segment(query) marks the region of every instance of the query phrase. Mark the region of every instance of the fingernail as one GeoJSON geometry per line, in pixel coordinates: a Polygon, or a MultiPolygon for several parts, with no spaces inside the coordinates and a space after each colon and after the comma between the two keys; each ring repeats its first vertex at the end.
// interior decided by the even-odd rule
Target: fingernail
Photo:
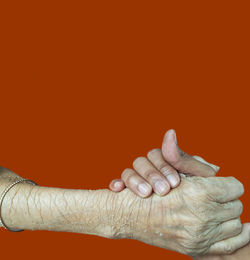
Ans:
{"type": "Polygon", "coordinates": [[[177,186],[178,182],[178,178],[174,175],[173,174],[169,174],[168,176],[167,174],[167,179],[171,185],[172,188],[177,186]]]}
{"type": "Polygon", "coordinates": [[[148,185],[144,183],[142,183],[138,185],[138,189],[141,194],[143,195],[147,195],[148,194],[150,189],[148,185]]]}
{"type": "Polygon", "coordinates": [[[177,144],[177,140],[176,133],[174,129],[171,129],[170,131],[173,135],[175,143],[177,144]]]}
{"type": "Polygon", "coordinates": [[[213,164],[209,163],[205,161],[204,162],[205,164],[213,168],[213,170],[217,173],[219,171],[220,167],[213,164]]]}
{"type": "Polygon", "coordinates": [[[176,133],[173,129],[174,139],[176,144],[177,144],[177,140],[176,133]]]}
{"type": "Polygon", "coordinates": [[[114,187],[117,188],[121,188],[122,185],[120,181],[119,183],[118,181],[114,183],[114,187]]]}
{"type": "Polygon", "coordinates": [[[210,165],[215,169],[216,173],[217,172],[219,171],[220,167],[213,164],[210,165]]]}
{"type": "Polygon", "coordinates": [[[167,185],[165,184],[167,183],[163,183],[165,182],[158,180],[160,181],[156,181],[154,185],[156,190],[159,194],[164,194],[168,189],[167,185]]]}

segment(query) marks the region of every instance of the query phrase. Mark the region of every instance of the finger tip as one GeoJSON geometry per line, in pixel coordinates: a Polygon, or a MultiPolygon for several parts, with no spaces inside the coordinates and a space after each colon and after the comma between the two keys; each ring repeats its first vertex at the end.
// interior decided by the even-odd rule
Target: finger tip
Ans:
{"type": "Polygon", "coordinates": [[[120,190],[124,189],[125,185],[124,185],[123,181],[119,180],[114,183],[114,187],[118,190],[120,190]]]}
{"type": "Polygon", "coordinates": [[[170,138],[177,144],[177,142],[176,131],[173,129],[171,129],[167,131],[167,137],[170,138]]]}
{"type": "Polygon", "coordinates": [[[122,191],[125,187],[125,186],[122,180],[118,179],[115,179],[114,181],[113,179],[109,185],[110,189],[116,192],[122,191]]]}
{"type": "Polygon", "coordinates": [[[146,198],[150,196],[151,196],[151,195],[153,191],[152,187],[148,184],[146,183],[142,183],[140,184],[139,184],[136,191],[135,190],[136,195],[140,196],[142,198],[146,198]],[[141,188],[144,187],[143,189],[141,188]]]}
{"type": "Polygon", "coordinates": [[[151,196],[152,194],[152,189],[148,194],[142,195],[138,195],[143,198],[147,198],[151,196]]]}
{"type": "Polygon", "coordinates": [[[168,195],[171,189],[169,186],[169,190],[168,188],[165,192],[161,193],[158,193],[156,194],[162,197],[167,195],[167,193],[168,195]]]}
{"type": "Polygon", "coordinates": [[[208,164],[213,170],[215,173],[214,175],[218,174],[217,173],[220,169],[220,167],[216,165],[212,164],[208,164]]]}
{"type": "Polygon", "coordinates": [[[176,134],[176,133],[175,129],[170,129],[167,131],[171,134],[176,134]]]}
{"type": "Polygon", "coordinates": [[[170,136],[177,134],[176,133],[174,129],[170,129],[166,131],[164,137],[164,139],[169,137],[170,136]]]}
{"type": "Polygon", "coordinates": [[[174,169],[174,172],[171,173],[166,175],[166,180],[167,178],[168,184],[169,184],[171,188],[175,188],[179,185],[180,181],[180,177],[178,173],[178,171],[177,173],[174,169]]]}
{"type": "Polygon", "coordinates": [[[216,170],[216,174],[220,169],[220,167],[219,166],[215,166],[216,170]]]}
{"type": "Polygon", "coordinates": [[[179,186],[180,184],[180,178],[177,179],[179,180],[175,181],[177,182],[172,185],[171,184],[171,188],[175,188],[179,186]]]}

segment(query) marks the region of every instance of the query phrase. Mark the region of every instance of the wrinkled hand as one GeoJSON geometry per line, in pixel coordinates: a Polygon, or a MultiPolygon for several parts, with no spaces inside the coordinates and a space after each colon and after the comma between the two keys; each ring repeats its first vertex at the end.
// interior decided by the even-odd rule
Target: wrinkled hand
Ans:
{"type": "MultiPolygon", "coordinates": [[[[207,162],[199,156],[191,156],[182,151],[177,144],[175,130],[168,130],[165,135],[161,149],[154,149],[149,152],[146,157],[138,157],[133,164],[134,169],[125,169],[122,175],[122,179],[113,180],[110,184],[110,189],[117,192],[122,191],[126,186],[137,195],[141,197],[147,197],[151,195],[153,190],[157,195],[166,195],[172,189],[177,188],[167,195],[168,199],[162,198],[162,204],[165,205],[165,200],[171,200],[171,212],[177,212],[179,208],[185,209],[184,203],[183,208],[177,198],[176,194],[183,198],[186,203],[188,196],[192,196],[188,189],[181,192],[177,190],[187,187],[187,184],[182,184],[178,187],[179,182],[179,171],[191,176],[201,176],[205,177],[214,176],[218,172],[219,167],[207,162]],[[167,189],[159,190],[159,181],[167,185],[167,189]],[[141,184],[145,188],[143,194],[140,188],[141,184]],[[175,184],[171,179],[178,180],[175,184]],[[177,200],[175,205],[174,198],[177,200]],[[177,209],[173,208],[177,205],[177,209]]],[[[192,217],[187,219],[191,222],[181,221],[186,220],[185,216],[180,217],[178,222],[179,228],[176,228],[176,221],[171,229],[172,222],[166,224],[172,231],[181,230],[183,237],[179,237],[183,242],[186,241],[183,250],[175,250],[173,245],[172,250],[182,252],[187,250],[189,244],[188,240],[190,237],[190,243],[194,245],[190,250],[194,253],[204,252],[216,254],[228,254],[245,245],[250,238],[250,234],[246,229],[247,225],[242,226],[239,217],[241,213],[240,202],[234,202],[230,205],[239,205],[233,210],[237,211],[238,217],[232,218],[230,222],[226,222],[222,225],[218,224],[221,221],[216,221],[212,218],[216,216],[216,207],[223,207],[231,204],[222,204],[217,201],[213,201],[214,192],[211,187],[214,185],[214,189],[223,191],[224,187],[220,182],[229,179],[215,178],[208,178],[207,180],[200,178],[197,184],[197,177],[193,177],[196,179],[189,178],[181,179],[187,182],[191,185],[192,181],[197,185],[205,186],[203,182],[209,183],[209,189],[197,190],[193,185],[193,191],[198,195],[190,199],[190,206],[197,215],[198,220],[192,227],[192,217]],[[216,241],[221,241],[212,245],[210,235],[214,236],[218,233],[222,232],[223,227],[228,228],[226,234],[227,239],[224,240],[223,236],[218,235],[216,241]],[[204,197],[212,199],[209,204],[202,204],[201,201],[205,202],[204,197]],[[207,214],[207,218],[200,219],[198,212],[203,212],[202,215],[207,214]],[[196,204],[197,210],[191,205],[198,200],[196,204]],[[206,252],[205,247],[211,244],[211,246],[206,252]],[[207,230],[204,226],[212,228],[207,230]],[[184,235],[185,231],[187,236],[184,235]]],[[[168,242],[161,247],[167,248],[168,242]]],[[[229,192],[231,190],[224,190],[224,193],[229,192]]],[[[155,195],[153,200],[158,200],[155,195]]],[[[171,243],[177,243],[175,239],[171,243]]],[[[167,204],[165,209],[167,211],[167,204]]]]}
{"type": "MultiPolygon", "coordinates": [[[[199,256],[192,258],[195,260],[247,260],[249,259],[250,249],[250,243],[249,243],[245,246],[240,248],[234,252],[230,254],[226,255],[211,255],[199,256]]],[[[244,232],[246,237],[248,236],[250,242],[250,223],[245,223],[243,226],[243,231],[241,232],[244,232]]]]}
{"type": "Polygon", "coordinates": [[[250,238],[241,232],[242,226],[239,218],[242,212],[242,204],[238,199],[243,193],[243,185],[233,177],[210,177],[206,178],[198,177],[182,177],[181,184],[166,196],[162,197],[153,194],[149,199],[142,199],[126,189],[116,195],[122,196],[121,202],[126,204],[129,209],[129,220],[132,224],[127,236],[129,238],[133,238],[149,244],[168,249],[192,256],[201,254],[210,253],[214,254],[231,252],[247,243],[250,238]],[[234,243],[228,243],[229,240],[234,243]]]}

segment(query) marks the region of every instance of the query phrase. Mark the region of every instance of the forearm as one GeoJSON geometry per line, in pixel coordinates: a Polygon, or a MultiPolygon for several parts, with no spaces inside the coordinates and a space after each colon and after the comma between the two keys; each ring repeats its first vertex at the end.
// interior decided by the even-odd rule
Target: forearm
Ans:
{"type": "Polygon", "coordinates": [[[111,203],[106,203],[109,199],[109,193],[102,190],[93,191],[64,189],[33,186],[28,184],[20,183],[12,188],[8,193],[4,200],[2,207],[2,216],[7,226],[15,229],[38,230],[64,231],[98,235],[108,237],[112,234],[110,229],[109,216],[110,207],[112,207],[111,203]]]}
{"type": "MultiPolygon", "coordinates": [[[[2,217],[6,225],[12,229],[39,230],[64,231],[98,235],[108,237],[112,236],[112,227],[110,221],[111,212],[113,212],[113,206],[111,192],[106,190],[98,190],[94,191],[90,190],[79,190],[55,188],[35,186],[25,183],[18,183],[7,192],[2,204],[2,217]]],[[[2,177],[0,187],[0,192],[11,183],[10,179],[3,181],[2,177]]]]}
{"type": "MultiPolygon", "coordinates": [[[[100,190],[93,190],[67,189],[35,186],[24,181],[13,186],[7,193],[2,203],[1,211],[2,219],[7,226],[12,229],[37,230],[44,230],[74,232],[97,235],[110,238],[134,238],[138,231],[143,228],[141,223],[145,222],[149,214],[145,204],[149,204],[152,198],[143,201],[127,189],[122,192],[116,193],[106,189],[100,190]],[[144,213],[140,214],[142,208],[144,213]]],[[[0,194],[12,183],[22,178],[5,167],[0,167],[0,194]]]]}
{"type": "MultiPolygon", "coordinates": [[[[98,190],[91,190],[69,189],[35,186],[25,182],[21,182],[11,188],[6,195],[3,201],[1,211],[4,222],[10,229],[39,230],[64,231],[97,235],[110,238],[133,238],[136,231],[139,227],[137,220],[140,210],[138,203],[143,206],[139,198],[134,195],[128,189],[118,194],[106,189],[98,190]]],[[[11,172],[6,173],[6,169],[0,176],[0,194],[11,183],[21,177],[11,172]]],[[[145,216],[140,216],[141,220],[145,216]]]]}

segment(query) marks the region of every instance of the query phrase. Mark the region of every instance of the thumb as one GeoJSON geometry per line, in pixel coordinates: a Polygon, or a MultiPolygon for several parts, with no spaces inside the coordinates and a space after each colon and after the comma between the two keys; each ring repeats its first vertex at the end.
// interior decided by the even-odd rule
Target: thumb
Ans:
{"type": "Polygon", "coordinates": [[[216,166],[212,167],[209,163],[205,162],[201,157],[197,157],[195,158],[187,154],[179,148],[177,144],[177,140],[175,131],[173,129],[166,131],[162,145],[162,153],[165,160],[170,164],[177,170],[182,173],[199,176],[206,177],[215,176],[216,172],[220,169],[216,166]],[[215,170],[215,167],[217,167],[217,170],[215,170]]]}
{"type": "Polygon", "coordinates": [[[201,162],[208,165],[213,168],[216,173],[219,171],[220,167],[210,163],[206,161],[202,158],[202,157],[196,155],[192,156],[192,157],[201,162]]]}

